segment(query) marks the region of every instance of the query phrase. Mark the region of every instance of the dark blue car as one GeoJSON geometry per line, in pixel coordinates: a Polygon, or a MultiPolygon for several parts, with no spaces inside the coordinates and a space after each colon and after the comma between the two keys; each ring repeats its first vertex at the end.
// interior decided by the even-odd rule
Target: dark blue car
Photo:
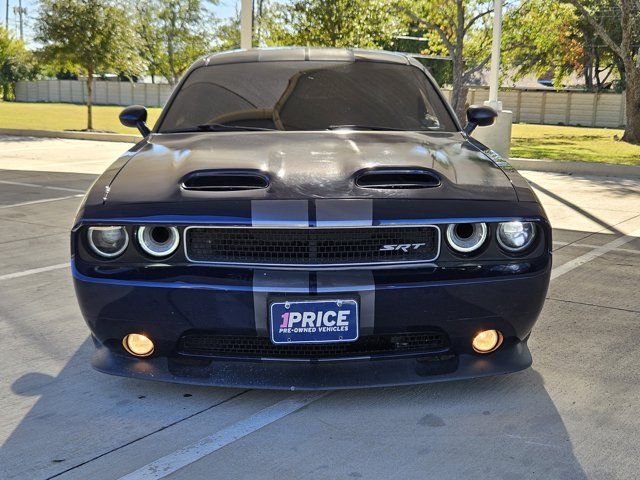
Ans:
{"type": "Polygon", "coordinates": [[[185,383],[256,388],[327,389],[419,383],[509,373],[531,365],[527,341],[543,305],[551,270],[551,230],[544,211],[524,179],[504,161],[468,136],[474,126],[491,124],[496,113],[485,107],[471,107],[464,131],[428,73],[416,60],[396,53],[338,49],[291,48],[239,51],[213,55],[195,62],[175,89],[152,132],[147,128],[145,108],[136,106],[123,110],[122,123],[139,128],[145,138],[114,163],[93,185],[78,213],[72,233],[72,268],[78,300],[96,347],[93,367],[110,374],[185,383]]]}

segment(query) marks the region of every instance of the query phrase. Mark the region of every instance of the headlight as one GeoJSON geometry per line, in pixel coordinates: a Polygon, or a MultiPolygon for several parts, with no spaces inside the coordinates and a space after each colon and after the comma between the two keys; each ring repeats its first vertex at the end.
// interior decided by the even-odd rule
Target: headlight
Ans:
{"type": "Polygon", "coordinates": [[[113,258],[122,254],[127,247],[129,239],[126,229],[122,226],[96,226],[88,228],[88,243],[92,250],[100,256],[107,258],[113,258]]]}
{"type": "Polygon", "coordinates": [[[467,253],[475,251],[483,245],[487,237],[487,227],[485,223],[461,223],[459,224],[451,224],[447,227],[446,234],[449,245],[455,250],[462,253],[467,253]]]}
{"type": "Polygon", "coordinates": [[[147,254],[156,257],[164,257],[174,253],[179,244],[179,233],[177,227],[155,226],[139,226],[137,232],[137,239],[140,246],[147,254]]]}
{"type": "Polygon", "coordinates": [[[535,224],[532,222],[527,222],[513,221],[511,222],[499,223],[497,231],[497,239],[500,246],[505,250],[509,252],[520,252],[525,250],[530,247],[535,237],[536,231],[535,224]]]}

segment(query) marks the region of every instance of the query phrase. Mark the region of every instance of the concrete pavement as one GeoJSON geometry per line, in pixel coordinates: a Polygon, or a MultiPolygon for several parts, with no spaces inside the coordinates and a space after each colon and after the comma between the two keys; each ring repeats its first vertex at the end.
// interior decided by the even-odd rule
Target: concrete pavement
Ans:
{"type": "Polygon", "coordinates": [[[132,478],[212,479],[283,478],[451,479],[456,478],[625,479],[639,476],[640,349],[636,346],[640,330],[640,180],[526,172],[549,213],[554,229],[554,276],[545,308],[530,341],[535,366],[523,372],[503,377],[409,387],[337,392],[317,397],[297,410],[284,409],[282,401],[300,400],[303,394],[189,387],[116,378],[92,371],[88,363],[93,347],[76,304],[68,268],[68,231],[83,190],[127,145],[69,140],[18,140],[2,138],[0,144],[0,334],[2,348],[0,386],[0,479],[115,479],[137,472],[132,478]]]}

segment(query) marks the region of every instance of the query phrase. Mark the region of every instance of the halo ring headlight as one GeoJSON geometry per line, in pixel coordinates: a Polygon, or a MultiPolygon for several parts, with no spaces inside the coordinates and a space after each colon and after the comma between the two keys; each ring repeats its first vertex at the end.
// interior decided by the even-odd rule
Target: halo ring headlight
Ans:
{"type": "Polygon", "coordinates": [[[478,222],[480,223],[469,223],[449,224],[446,230],[446,236],[449,246],[456,251],[462,253],[470,253],[479,249],[486,241],[488,233],[487,224],[478,222]]]}
{"type": "Polygon", "coordinates": [[[536,236],[536,228],[533,222],[512,221],[498,224],[497,231],[497,241],[502,249],[510,253],[519,253],[529,248],[532,244],[536,236]]]}
{"type": "Polygon", "coordinates": [[[154,257],[165,257],[175,252],[179,245],[180,241],[179,233],[177,227],[157,226],[140,226],[137,230],[137,239],[138,243],[144,252],[154,257]]]}
{"type": "Polygon", "coordinates": [[[115,258],[122,254],[127,248],[129,241],[129,237],[126,229],[122,226],[94,226],[87,229],[87,237],[88,243],[92,251],[101,257],[106,258],[115,258]]]}

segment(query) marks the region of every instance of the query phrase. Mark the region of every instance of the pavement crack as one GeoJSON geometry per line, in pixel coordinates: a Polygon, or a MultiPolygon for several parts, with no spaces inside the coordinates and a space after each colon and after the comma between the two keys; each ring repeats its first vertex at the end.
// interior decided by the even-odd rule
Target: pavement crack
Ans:
{"type": "Polygon", "coordinates": [[[25,241],[36,240],[44,238],[50,238],[53,236],[62,235],[67,236],[68,232],[62,229],[58,232],[52,232],[42,235],[38,235],[29,237],[25,237],[12,240],[4,241],[0,241],[0,245],[7,245],[13,243],[23,242],[25,241]]]}
{"type": "Polygon", "coordinates": [[[592,303],[569,300],[551,297],[546,297],[546,300],[556,301],[561,302],[568,303],[585,306],[595,307],[599,308],[608,309],[633,313],[640,313],[640,310],[635,310],[616,307],[601,305],[592,303]]]}
{"type": "Polygon", "coordinates": [[[67,473],[124,448],[136,443],[137,442],[162,431],[172,427],[184,421],[206,412],[231,401],[250,391],[249,388],[205,408],[157,429],[153,431],[112,449],[102,453],[90,459],[73,466],[46,478],[45,480],[49,480],[57,478],[67,473]]]}

